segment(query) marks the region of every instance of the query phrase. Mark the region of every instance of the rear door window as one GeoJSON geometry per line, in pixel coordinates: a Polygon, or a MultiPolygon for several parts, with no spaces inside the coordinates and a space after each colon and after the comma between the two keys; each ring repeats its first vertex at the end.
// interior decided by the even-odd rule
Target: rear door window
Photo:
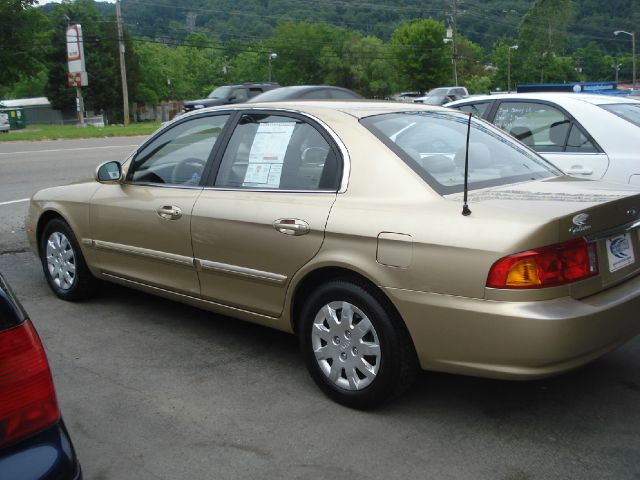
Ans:
{"type": "Polygon", "coordinates": [[[557,152],[564,151],[571,121],[562,111],[550,105],[542,103],[518,101],[503,101],[498,106],[493,123],[497,126],[535,150],[541,152],[557,152]]]}
{"type": "Polygon", "coordinates": [[[337,190],[341,172],[340,158],[322,133],[314,126],[300,118],[266,114],[246,114],[241,117],[231,137],[224,153],[214,185],[215,187],[239,189],[301,190],[337,190]]]}

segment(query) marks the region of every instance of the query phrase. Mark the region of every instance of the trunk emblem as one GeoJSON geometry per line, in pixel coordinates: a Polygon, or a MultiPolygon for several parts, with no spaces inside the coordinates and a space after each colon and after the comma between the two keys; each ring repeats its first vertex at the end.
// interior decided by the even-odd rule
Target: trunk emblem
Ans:
{"type": "Polygon", "coordinates": [[[628,209],[626,213],[627,213],[627,215],[634,217],[637,215],[637,211],[636,208],[632,207],[633,208],[628,209]]]}
{"type": "Polygon", "coordinates": [[[572,222],[576,226],[569,228],[569,232],[575,235],[575,234],[583,232],[591,229],[591,226],[586,223],[590,215],[586,213],[581,213],[573,217],[572,222]]]}

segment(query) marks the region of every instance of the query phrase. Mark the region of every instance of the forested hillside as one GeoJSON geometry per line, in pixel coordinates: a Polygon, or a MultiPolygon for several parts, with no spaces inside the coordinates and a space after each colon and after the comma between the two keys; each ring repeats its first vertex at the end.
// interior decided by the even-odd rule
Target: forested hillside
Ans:
{"type": "MultiPolygon", "coordinates": [[[[122,0],[123,12],[127,26],[134,35],[178,41],[183,40],[192,32],[204,29],[219,41],[260,39],[268,37],[279,23],[288,19],[310,22],[322,22],[359,31],[367,35],[373,35],[385,41],[389,39],[396,28],[404,21],[420,18],[431,18],[450,23],[454,14],[454,0],[369,0],[363,1],[313,0],[186,0],[122,0]]],[[[615,53],[617,47],[612,32],[620,29],[633,30],[640,22],[640,3],[636,0],[573,0],[575,16],[569,28],[568,50],[573,50],[595,40],[608,52],[615,53]]],[[[457,29],[461,35],[488,50],[500,37],[517,38],[520,21],[534,0],[457,0],[457,29]]]]}
{"type": "MultiPolygon", "coordinates": [[[[152,103],[201,97],[219,85],[272,79],[283,85],[308,84],[331,84],[354,89],[366,97],[381,98],[402,90],[422,91],[448,84],[462,84],[474,93],[513,88],[515,83],[632,80],[631,44],[629,35],[613,36],[614,30],[634,31],[640,20],[640,0],[421,0],[242,0],[122,0],[129,101],[152,103]]],[[[114,4],[89,0],[71,0],[39,7],[35,0],[14,0],[0,4],[0,65],[0,98],[47,96],[57,108],[74,108],[76,92],[67,86],[65,29],[70,22],[82,24],[88,79],[85,102],[89,108],[121,115],[121,98],[118,44],[114,4]]]]}

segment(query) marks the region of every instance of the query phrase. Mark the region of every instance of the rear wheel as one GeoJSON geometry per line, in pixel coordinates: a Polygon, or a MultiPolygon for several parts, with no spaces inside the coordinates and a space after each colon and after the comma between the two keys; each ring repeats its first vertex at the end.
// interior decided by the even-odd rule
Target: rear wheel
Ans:
{"type": "Polygon", "coordinates": [[[66,223],[60,219],[52,219],[46,226],[41,237],[40,254],[44,273],[48,283],[55,294],[60,298],[71,301],[77,301],[88,297],[95,293],[99,282],[93,276],[86,265],[85,261],[74,234],[66,223]]]}
{"type": "Polygon", "coordinates": [[[405,391],[411,384],[417,370],[417,363],[414,348],[405,326],[395,313],[390,311],[379,298],[380,293],[369,286],[338,280],[320,286],[309,298],[302,310],[299,330],[301,347],[307,367],[313,379],[328,396],[339,403],[354,408],[362,409],[373,408],[390,400],[405,391]]]}

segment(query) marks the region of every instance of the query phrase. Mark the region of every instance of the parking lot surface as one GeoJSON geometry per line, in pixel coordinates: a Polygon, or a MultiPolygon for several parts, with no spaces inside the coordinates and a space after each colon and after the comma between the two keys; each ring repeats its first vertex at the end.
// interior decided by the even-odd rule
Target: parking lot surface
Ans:
{"type": "Polygon", "coordinates": [[[640,471],[640,338],[586,367],[555,378],[531,382],[508,382],[423,372],[412,390],[398,401],[374,412],[358,412],[339,406],[324,397],[306,373],[293,336],[216,315],[114,285],[105,285],[100,295],[84,303],[67,303],[55,298],[47,286],[38,261],[28,249],[21,224],[26,202],[7,203],[29,197],[35,189],[87,177],[100,161],[123,158],[136,141],[107,139],[60,143],[54,147],[43,144],[0,145],[0,269],[25,306],[40,333],[48,353],[61,406],[87,479],[195,479],[316,478],[380,479],[399,478],[526,480],[533,479],[639,479],[640,471]]]}

